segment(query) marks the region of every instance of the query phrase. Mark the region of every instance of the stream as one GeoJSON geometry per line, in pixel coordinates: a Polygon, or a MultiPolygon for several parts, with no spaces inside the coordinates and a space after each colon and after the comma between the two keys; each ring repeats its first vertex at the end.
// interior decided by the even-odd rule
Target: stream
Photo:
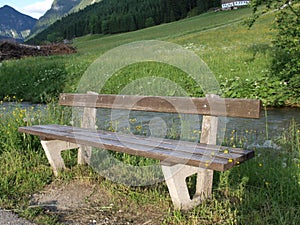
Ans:
{"type": "MultiPolygon", "coordinates": [[[[152,133],[156,133],[158,137],[163,137],[175,130],[175,133],[180,134],[179,138],[184,139],[188,136],[187,139],[191,138],[193,141],[193,136],[199,140],[199,131],[201,128],[202,116],[199,117],[194,115],[182,115],[166,113],[141,112],[135,111],[130,112],[122,110],[110,110],[104,109],[97,112],[98,126],[101,129],[109,129],[109,127],[120,131],[125,130],[134,132],[138,129],[140,133],[150,136],[152,133]],[[109,123],[111,120],[116,122],[109,123]],[[186,135],[186,133],[192,134],[191,135],[186,135]]],[[[300,108],[277,108],[261,112],[263,116],[259,119],[247,119],[239,118],[219,117],[219,127],[218,132],[219,138],[218,142],[219,144],[224,141],[229,141],[234,137],[235,140],[239,140],[243,142],[242,145],[251,148],[255,147],[257,148],[261,147],[278,148],[278,146],[273,142],[283,134],[290,126],[293,121],[299,124],[300,122],[300,108]],[[221,131],[225,129],[225,133],[221,131]]]]}
{"type": "MultiPolygon", "coordinates": [[[[199,130],[201,130],[201,126],[202,116],[199,117],[195,115],[182,115],[166,113],[159,113],[135,111],[117,110],[99,109],[97,112],[97,125],[99,129],[113,129],[118,131],[122,131],[143,134],[149,136],[153,135],[159,137],[163,137],[167,134],[174,133],[180,136],[174,138],[187,139],[199,139],[199,130]],[[189,136],[185,134],[189,132],[189,136]]],[[[262,117],[258,119],[228,118],[220,117],[219,122],[220,127],[218,131],[219,139],[219,144],[223,141],[229,141],[233,139],[244,141],[243,145],[250,148],[257,147],[264,147],[277,148],[276,143],[272,142],[282,135],[283,132],[289,128],[291,122],[294,121],[299,124],[300,122],[300,108],[284,108],[270,109],[262,112],[262,117]],[[225,129],[225,133],[221,131],[225,129]]],[[[41,108],[46,107],[42,105],[35,105],[28,103],[21,103],[22,108],[34,107],[41,108]]],[[[11,103],[3,103],[0,107],[5,107],[7,112],[15,107],[15,104],[11,103]]]]}

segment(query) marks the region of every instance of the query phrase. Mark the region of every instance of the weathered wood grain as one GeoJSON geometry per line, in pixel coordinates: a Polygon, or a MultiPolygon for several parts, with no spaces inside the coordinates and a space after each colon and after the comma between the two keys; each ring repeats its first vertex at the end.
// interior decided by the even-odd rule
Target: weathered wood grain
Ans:
{"type": "Polygon", "coordinates": [[[60,95],[59,104],[65,106],[75,106],[95,108],[107,108],[120,109],[135,110],[157,112],[177,113],[196,114],[233,117],[248,118],[259,118],[261,111],[261,101],[253,99],[241,99],[219,98],[208,97],[204,98],[174,97],[146,96],[115,95],[107,95],[101,94],[97,95],[93,94],[70,94],[64,93],[60,95]]]}
{"type": "Polygon", "coordinates": [[[82,145],[87,145],[99,148],[126,153],[133,155],[141,156],[155,159],[166,162],[183,164],[220,171],[224,171],[229,169],[235,165],[255,156],[253,151],[244,151],[240,149],[231,148],[214,145],[203,144],[171,140],[163,140],[152,138],[149,140],[145,137],[134,136],[110,132],[96,131],[92,129],[78,128],[69,126],[55,125],[36,125],[38,126],[26,127],[20,127],[19,132],[40,136],[42,138],[65,141],[82,145]]]}

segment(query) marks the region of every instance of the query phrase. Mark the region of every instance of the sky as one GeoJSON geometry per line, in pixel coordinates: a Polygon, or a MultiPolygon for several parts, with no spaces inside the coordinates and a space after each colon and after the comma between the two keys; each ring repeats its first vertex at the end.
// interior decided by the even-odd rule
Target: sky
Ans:
{"type": "Polygon", "coordinates": [[[3,7],[4,5],[8,5],[12,7],[18,11],[22,13],[30,16],[37,19],[43,15],[49,8],[50,10],[53,0],[0,0],[0,7],[3,7]]]}

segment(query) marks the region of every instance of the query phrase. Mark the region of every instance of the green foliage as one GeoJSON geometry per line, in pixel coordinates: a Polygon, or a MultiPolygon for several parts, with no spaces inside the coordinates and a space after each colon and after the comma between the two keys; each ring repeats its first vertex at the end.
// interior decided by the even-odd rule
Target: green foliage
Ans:
{"type": "Polygon", "coordinates": [[[54,103],[49,103],[47,107],[33,107],[21,108],[20,104],[15,97],[5,97],[3,101],[10,101],[10,107],[5,107],[4,102],[0,101],[0,174],[0,203],[1,207],[10,208],[24,209],[28,203],[30,195],[44,186],[51,181],[52,173],[38,137],[24,134],[18,132],[18,127],[23,126],[29,126],[38,124],[53,123],[68,123],[70,116],[70,112],[64,111],[54,103]]]}
{"type": "Polygon", "coordinates": [[[39,102],[44,101],[46,97],[50,96],[57,97],[59,93],[63,90],[66,80],[66,73],[64,65],[55,60],[54,61],[47,59],[47,63],[44,58],[44,60],[36,58],[31,58],[31,60],[24,61],[20,60],[16,62],[6,62],[2,64],[0,72],[1,83],[0,86],[0,97],[3,98],[7,95],[20,97],[28,101],[35,102],[39,102]],[[18,67],[10,65],[17,63],[18,67]],[[7,76],[7,74],[11,74],[13,76],[7,76]]]}
{"type": "MultiPolygon", "coordinates": [[[[155,38],[175,42],[200,55],[213,71],[220,83],[224,96],[231,97],[261,98],[265,105],[299,104],[299,76],[294,76],[287,82],[277,77],[267,77],[270,56],[273,52],[269,41],[272,34],[267,30],[273,17],[269,14],[257,21],[249,32],[241,24],[233,23],[248,15],[247,9],[229,12],[210,13],[180,21],[131,33],[110,36],[90,35],[74,40],[80,53],[70,56],[42,57],[3,62],[0,67],[0,91],[5,90],[1,95],[11,94],[11,98],[7,97],[5,101],[14,100],[13,94],[19,93],[23,96],[29,96],[29,100],[34,98],[39,99],[38,95],[44,87],[51,89],[52,85],[65,91],[75,91],[78,81],[90,63],[105,51],[121,44],[147,38],[155,38]],[[55,71],[62,74],[62,86],[50,79],[47,84],[36,89],[23,88],[14,89],[19,83],[31,81],[39,77],[45,78],[44,71],[55,71]],[[254,36],[256,43],[252,44],[254,36]]],[[[299,202],[300,158],[300,133],[299,124],[291,123],[290,128],[286,130],[276,142],[281,146],[282,150],[262,149],[256,150],[256,157],[225,173],[215,173],[212,198],[205,201],[199,206],[188,212],[173,211],[167,189],[164,184],[139,189],[129,188],[106,181],[100,183],[111,191],[113,200],[119,194],[138,209],[146,203],[164,212],[163,224],[300,224],[299,202]]],[[[0,207],[19,209],[22,215],[39,223],[50,224],[58,223],[59,218],[54,216],[42,219],[41,216],[46,212],[38,208],[26,208],[30,196],[52,180],[52,174],[38,138],[18,133],[17,126],[51,123],[70,124],[70,112],[62,109],[54,104],[49,104],[47,110],[25,110],[18,107],[11,109],[10,114],[0,111],[0,207]]],[[[106,91],[122,90],[125,85],[135,79],[154,74],[158,77],[164,76],[186,88],[191,95],[200,95],[199,88],[178,69],[164,65],[152,63],[131,65],[113,76],[106,85],[106,91]]],[[[237,137],[234,131],[225,144],[239,146],[248,141],[242,134],[237,137]]],[[[120,159],[133,164],[143,163],[147,165],[150,161],[119,155],[120,159]]],[[[74,166],[74,153],[66,151],[63,156],[70,166],[74,166]]],[[[130,123],[137,133],[144,133],[144,128],[132,118],[130,123]]],[[[72,179],[72,175],[61,174],[64,179],[72,179]]],[[[175,138],[179,136],[173,129],[170,136],[175,138]]],[[[255,139],[262,133],[258,131],[252,134],[255,139]]],[[[114,204],[116,208],[124,211],[124,207],[114,204]]],[[[195,179],[189,179],[188,185],[194,184],[195,179]]],[[[47,92],[51,95],[61,91],[47,92]]],[[[88,175],[89,179],[99,180],[88,175]]],[[[80,177],[80,172],[74,176],[80,177]]]]}
{"type": "Polygon", "coordinates": [[[143,95],[174,96],[203,96],[203,92],[195,80],[179,69],[172,66],[160,63],[147,62],[145,63],[139,63],[131,65],[123,69],[109,79],[101,91],[102,93],[113,94],[117,94],[122,92],[126,87],[126,94],[135,95],[143,95]]]}
{"type": "Polygon", "coordinates": [[[247,98],[258,99],[262,100],[263,104],[266,106],[281,106],[285,105],[286,101],[293,96],[292,93],[289,93],[289,88],[286,82],[281,81],[277,78],[271,78],[267,76],[266,77],[256,78],[257,79],[250,78],[242,79],[238,77],[227,79],[226,77],[221,83],[221,88],[226,97],[235,98],[247,98]]]}
{"type": "Polygon", "coordinates": [[[293,11],[289,10],[289,7],[280,10],[280,11],[276,17],[275,27],[277,31],[277,34],[273,42],[275,50],[275,55],[272,64],[272,74],[286,80],[287,81],[293,77],[300,76],[300,29],[300,4],[293,6],[293,11]]]}
{"type": "Polygon", "coordinates": [[[0,181],[0,204],[4,207],[10,208],[17,204],[21,206],[26,203],[30,194],[35,190],[39,189],[49,181],[51,171],[45,166],[46,161],[44,156],[37,146],[39,146],[39,139],[20,134],[17,130],[19,126],[23,126],[32,123],[32,121],[38,122],[39,118],[29,114],[33,112],[32,108],[28,110],[22,109],[17,106],[11,109],[6,109],[0,104],[1,108],[0,115],[0,129],[1,133],[0,140],[0,170],[1,174],[0,181]]]}
{"type": "MultiPolygon", "coordinates": [[[[289,105],[299,105],[300,101],[299,86],[299,76],[295,76],[288,82],[279,78],[273,77],[267,78],[265,75],[269,74],[271,58],[274,53],[271,42],[274,33],[269,30],[275,14],[265,15],[259,20],[254,25],[250,30],[239,22],[250,15],[251,11],[247,8],[228,12],[208,13],[195,17],[138,31],[107,36],[103,35],[89,35],[74,40],[74,44],[80,53],[73,55],[29,58],[4,62],[0,68],[0,93],[2,97],[8,95],[23,99],[27,101],[45,101],[61,92],[75,92],[79,81],[85,71],[93,60],[106,51],[120,45],[127,43],[145,39],[157,39],[170,41],[178,44],[200,56],[211,69],[220,83],[223,95],[229,97],[261,98],[266,105],[274,106],[289,105]],[[35,87],[21,86],[20,83],[31,84],[34,79],[50,81],[46,83],[40,83],[35,87]],[[47,77],[50,70],[53,77],[57,77],[54,82],[47,77]],[[255,36],[255,43],[252,42],[255,36]],[[236,81],[236,77],[241,78],[236,81]]],[[[103,93],[117,93],[128,84],[137,79],[149,76],[158,81],[160,76],[174,82],[185,90],[191,96],[202,96],[204,92],[184,73],[169,66],[164,66],[158,63],[141,63],[128,67],[111,77],[102,90],[103,93]]],[[[159,82],[157,87],[150,89],[158,93],[163,93],[163,85],[159,82]]],[[[167,95],[175,95],[180,93],[171,87],[167,95]]],[[[140,87],[145,89],[147,85],[142,83],[140,87]]],[[[138,93],[138,87],[131,92],[138,93]]],[[[134,85],[140,85],[137,81],[134,85]]]]}
{"type": "Polygon", "coordinates": [[[102,33],[105,34],[112,34],[137,30],[159,24],[169,22],[176,21],[187,17],[188,13],[193,10],[193,14],[197,14],[205,12],[210,8],[220,6],[220,0],[210,1],[212,0],[180,0],[176,1],[164,0],[142,0],[125,0],[121,1],[115,0],[104,0],[87,7],[83,10],[69,15],[56,22],[51,26],[38,34],[28,41],[30,43],[39,43],[46,40],[51,41],[59,41],[64,38],[70,39],[88,34],[102,33]]]}
{"type": "MultiPolygon", "coordinates": [[[[282,146],[282,150],[262,149],[256,151],[256,157],[224,173],[214,173],[213,194],[211,198],[206,200],[192,210],[186,212],[182,211],[173,211],[170,198],[165,184],[158,184],[154,186],[134,188],[112,183],[106,180],[101,180],[101,186],[106,188],[109,193],[116,209],[126,211],[121,201],[138,209],[142,205],[148,204],[157,207],[162,214],[162,224],[272,224],[299,224],[300,218],[299,206],[300,154],[300,126],[292,121],[290,126],[276,142],[282,146]],[[118,202],[118,198],[123,200],[118,202]]],[[[68,124],[70,113],[53,104],[49,104],[47,109],[21,109],[17,103],[7,115],[7,109],[0,112],[0,128],[1,134],[6,134],[0,136],[0,203],[1,207],[14,208],[23,216],[40,224],[58,224],[60,220],[58,214],[50,213],[38,207],[27,207],[30,196],[52,180],[52,174],[38,139],[32,136],[18,133],[16,128],[26,125],[50,123],[57,123],[68,124]]],[[[72,170],[77,180],[82,176],[88,177],[99,185],[99,177],[91,173],[83,175],[79,168],[72,170]]],[[[134,165],[142,163],[150,163],[134,157],[120,157],[118,158],[134,165]]],[[[192,177],[187,182],[189,187],[192,188],[196,180],[192,177]]],[[[136,129],[140,129],[137,122],[134,118],[130,121],[136,129]]],[[[72,175],[61,174],[61,179],[72,179],[72,175]]],[[[237,140],[232,132],[231,140],[237,140]]],[[[98,207],[97,203],[93,200],[93,207],[98,207]]],[[[232,145],[238,145],[238,143],[231,142],[232,145]]],[[[13,100],[16,98],[8,99],[4,100],[13,100]]]]}
{"type": "Polygon", "coordinates": [[[15,60],[3,62],[0,68],[0,98],[4,98],[6,96],[14,96],[18,99],[21,99],[25,101],[36,102],[47,102],[49,98],[57,98],[59,94],[64,90],[69,91],[74,91],[77,81],[87,67],[87,62],[83,60],[77,61],[78,59],[70,58],[67,60],[62,55],[57,57],[42,57],[28,58],[24,60],[15,60]]]}
{"type": "Polygon", "coordinates": [[[274,54],[273,59],[271,64],[270,75],[278,78],[288,82],[291,89],[298,90],[295,92],[299,93],[300,69],[300,25],[300,0],[289,1],[283,0],[278,1],[272,0],[257,0],[252,2],[253,11],[253,15],[250,21],[250,27],[255,22],[262,11],[258,11],[258,6],[264,4],[267,6],[267,11],[276,9],[274,27],[277,35],[273,38],[273,44],[274,54]]]}

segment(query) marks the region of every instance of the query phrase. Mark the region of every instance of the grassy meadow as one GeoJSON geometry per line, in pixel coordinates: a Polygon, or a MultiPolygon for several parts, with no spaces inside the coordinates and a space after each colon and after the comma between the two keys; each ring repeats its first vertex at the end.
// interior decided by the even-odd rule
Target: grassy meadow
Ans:
{"type": "MultiPolygon", "coordinates": [[[[227,12],[212,12],[178,21],[133,32],[107,36],[99,35],[90,35],[74,39],[73,45],[78,49],[78,53],[73,55],[28,58],[20,60],[13,60],[2,63],[0,71],[0,98],[7,96],[14,96],[25,101],[36,102],[44,102],[56,96],[61,92],[73,92],[77,90],[78,83],[84,72],[94,60],[107,51],[121,45],[142,40],[160,40],[178,44],[198,55],[208,66],[219,82],[222,96],[231,97],[260,98],[267,106],[298,105],[299,97],[294,95],[285,83],[277,79],[268,77],[268,67],[272,56],[271,41],[274,34],[272,29],[273,14],[268,14],[258,20],[254,27],[250,29],[242,22],[252,13],[248,8],[227,12]]],[[[200,96],[204,94],[194,81],[180,71],[166,66],[141,63],[123,69],[106,83],[106,88],[100,92],[109,93],[114,92],[119,93],[122,87],[133,79],[149,76],[149,71],[156,76],[170,78],[187,92],[191,96],[200,96]],[[120,87],[116,88],[116,83],[122,83],[120,87]]],[[[157,89],[164,89],[163,85],[157,89]]]]}
{"type": "MultiPolygon", "coordinates": [[[[273,20],[273,14],[264,15],[250,30],[242,22],[251,14],[249,8],[227,12],[213,12],[172,23],[133,32],[109,36],[91,35],[75,39],[72,44],[78,49],[78,53],[73,55],[28,58],[1,62],[0,68],[0,110],[0,207],[10,209],[39,224],[61,224],[60,216],[44,209],[28,207],[31,194],[41,190],[45,185],[55,182],[66,182],[82,180],[105,189],[112,197],[109,202],[116,206],[112,209],[114,213],[124,210],[128,220],[135,224],[138,213],[144,213],[142,205],[152,206],[160,217],[158,224],[281,224],[300,224],[300,125],[292,121],[289,128],[275,141],[282,149],[257,149],[255,158],[224,173],[215,173],[213,187],[213,196],[194,209],[187,212],[174,210],[165,184],[134,188],[116,184],[102,178],[89,168],[75,165],[76,160],[72,151],[66,151],[64,157],[71,169],[54,178],[38,138],[18,133],[16,128],[27,125],[53,123],[70,124],[71,109],[59,107],[53,99],[61,92],[75,92],[82,75],[91,63],[105,52],[120,45],[140,40],[162,40],[178,44],[200,56],[213,72],[220,85],[224,97],[237,97],[260,98],[266,106],[279,106],[287,104],[299,105],[299,96],[293,96],[289,91],[288,86],[279,80],[267,76],[269,63],[272,56],[271,43],[273,32],[270,28],[273,20]],[[22,108],[18,99],[34,102],[47,102],[47,108],[22,108]],[[4,107],[6,101],[15,102],[15,106],[12,110],[4,107]],[[125,201],[132,208],[121,205],[125,201]]],[[[133,80],[149,76],[163,77],[176,83],[191,96],[203,96],[203,92],[196,82],[189,78],[179,69],[153,62],[130,65],[108,80],[102,90],[105,93],[118,93],[133,80]]],[[[241,144],[240,136],[233,134],[225,142],[232,146],[241,144]]],[[[157,85],[156,94],[166,87],[157,85]]],[[[192,184],[195,180],[189,179],[188,184],[192,184]]],[[[168,94],[175,95],[176,91],[168,94]]],[[[143,127],[136,127],[139,131],[143,127]]],[[[132,160],[125,157],[125,161],[132,160]]]]}

